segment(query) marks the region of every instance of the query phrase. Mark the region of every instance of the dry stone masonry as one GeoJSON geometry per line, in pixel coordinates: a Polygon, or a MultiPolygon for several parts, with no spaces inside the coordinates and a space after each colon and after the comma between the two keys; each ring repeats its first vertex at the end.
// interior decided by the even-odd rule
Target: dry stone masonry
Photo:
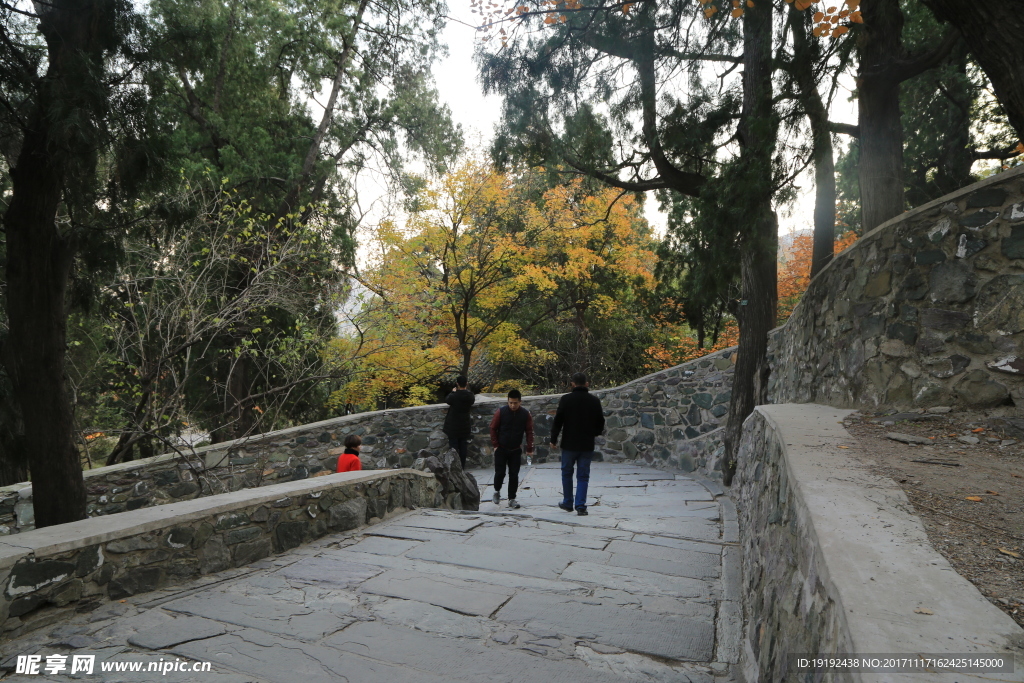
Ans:
{"type": "Polygon", "coordinates": [[[832,261],[812,282],[787,324],[773,334],[770,351],[772,367],[770,394],[773,402],[816,402],[839,406],[885,405],[926,407],[960,405],[983,409],[1009,403],[1024,405],[1024,168],[1005,172],[899,216],[866,235],[832,261]]]}

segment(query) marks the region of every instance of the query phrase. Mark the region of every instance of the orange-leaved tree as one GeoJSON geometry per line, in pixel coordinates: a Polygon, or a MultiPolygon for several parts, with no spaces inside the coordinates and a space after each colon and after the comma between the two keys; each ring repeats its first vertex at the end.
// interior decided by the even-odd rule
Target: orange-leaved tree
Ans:
{"type": "Polygon", "coordinates": [[[641,294],[654,290],[655,242],[640,206],[631,195],[609,187],[594,189],[580,178],[548,189],[537,204],[528,207],[526,224],[535,236],[537,248],[536,260],[526,268],[532,285],[543,291],[549,317],[575,329],[575,350],[561,349],[562,355],[568,352],[570,364],[578,370],[592,372],[594,362],[592,325],[636,310],[641,294]]]}
{"type": "Polygon", "coordinates": [[[387,361],[380,357],[381,367],[397,372],[403,356],[411,360],[428,351],[438,375],[451,371],[469,376],[483,356],[490,362],[541,362],[545,354],[526,341],[512,315],[535,293],[536,263],[542,261],[534,230],[523,218],[529,206],[517,196],[514,177],[498,172],[486,163],[471,160],[420,190],[404,226],[386,220],[378,226],[374,236],[376,249],[371,267],[361,277],[362,284],[375,296],[368,310],[393,343],[384,346],[414,346],[399,352],[389,348],[387,361]]]}
{"type": "MultiPolygon", "coordinates": [[[[788,319],[800,298],[809,285],[813,250],[813,235],[805,232],[795,235],[791,246],[787,251],[780,250],[778,265],[778,323],[782,324],[788,319]]],[[[851,231],[836,237],[834,245],[834,253],[838,254],[854,243],[857,238],[857,234],[851,231]]]]}

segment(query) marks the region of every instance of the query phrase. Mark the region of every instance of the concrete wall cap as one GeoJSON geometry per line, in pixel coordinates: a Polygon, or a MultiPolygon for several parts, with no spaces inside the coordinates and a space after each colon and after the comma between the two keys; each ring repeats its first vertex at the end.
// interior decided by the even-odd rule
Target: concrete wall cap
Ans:
{"type": "Polygon", "coordinates": [[[841,424],[842,419],[855,411],[813,404],[760,405],[756,409],[777,436],[798,515],[798,522],[815,544],[845,621],[856,652],[990,652],[1019,650],[1023,632],[1011,618],[986,600],[974,585],[954,571],[950,563],[931,546],[920,518],[913,514],[906,495],[892,480],[872,473],[836,446],[857,444],[841,424]],[[913,612],[920,607],[930,608],[935,614],[924,617],[913,612]]]}

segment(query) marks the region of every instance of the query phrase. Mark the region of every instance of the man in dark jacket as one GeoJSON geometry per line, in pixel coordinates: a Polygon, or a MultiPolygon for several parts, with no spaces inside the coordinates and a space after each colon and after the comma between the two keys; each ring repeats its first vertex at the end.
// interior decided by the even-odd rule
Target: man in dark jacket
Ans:
{"type": "Polygon", "coordinates": [[[603,432],[605,423],[602,404],[598,398],[589,393],[589,384],[585,373],[575,373],[571,379],[573,387],[571,392],[561,397],[553,423],[551,435],[551,448],[557,448],[559,433],[562,437],[561,446],[562,450],[561,459],[563,490],[563,500],[558,506],[567,511],[576,510],[578,515],[587,515],[586,499],[591,465],[595,447],[595,438],[603,432]],[[577,482],[575,502],[573,498],[573,473],[575,467],[577,482]]]}
{"type": "Polygon", "coordinates": [[[465,470],[469,439],[471,435],[471,422],[470,411],[475,401],[475,395],[467,389],[468,379],[461,375],[456,378],[456,388],[446,397],[446,403],[450,406],[443,425],[443,433],[449,437],[449,444],[451,448],[457,450],[463,470],[465,470]]]}
{"type": "Polygon", "coordinates": [[[500,504],[500,492],[507,468],[509,478],[508,491],[508,506],[514,509],[521,508],[516,498],[518,488],[522,451],[522,444],[525,436],[527,454],[532,455],[534,451],[534,425],[531,413],[521,405],[522,398],[520,390],[513,389],[508,392],[507,405],[497,409],[490,424],[490,435],[494,453],[495,475],[493,501],[495,505],[500,504]]]}

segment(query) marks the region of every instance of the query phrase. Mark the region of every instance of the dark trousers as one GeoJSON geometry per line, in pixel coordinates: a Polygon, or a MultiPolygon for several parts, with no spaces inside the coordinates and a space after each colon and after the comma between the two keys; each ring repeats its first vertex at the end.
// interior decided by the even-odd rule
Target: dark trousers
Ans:
{"type": "Polygon", "coordinates": [[[495,471],[494,488],[499,493],[504,481],[506,466],[509,474],[508,499],[515,499],[518,490],[521,461],[522,449],[505,450],[499,447],[494,450],[494,458],[495,471]]]}
{"type": "Polygon", "coordinates": [[[588,489],[592,459],[594,455],[594,451],[568,451],[563,449],[561,455],[561,464],[563,488],[563,505],[574,505],[575,509],[586,508],[586,498],[588,489]],[[575,501],[573,497],[573,477],[574,467],[576,471],[576,490],[575,501]]]}
{"type": "Polygon", "coordinates": [[[460,460],[462,469],[465,470],[468,450],[468,438],[449,437],[449,442],[450,448],[455,449],[458,453],[460,460]]]}

